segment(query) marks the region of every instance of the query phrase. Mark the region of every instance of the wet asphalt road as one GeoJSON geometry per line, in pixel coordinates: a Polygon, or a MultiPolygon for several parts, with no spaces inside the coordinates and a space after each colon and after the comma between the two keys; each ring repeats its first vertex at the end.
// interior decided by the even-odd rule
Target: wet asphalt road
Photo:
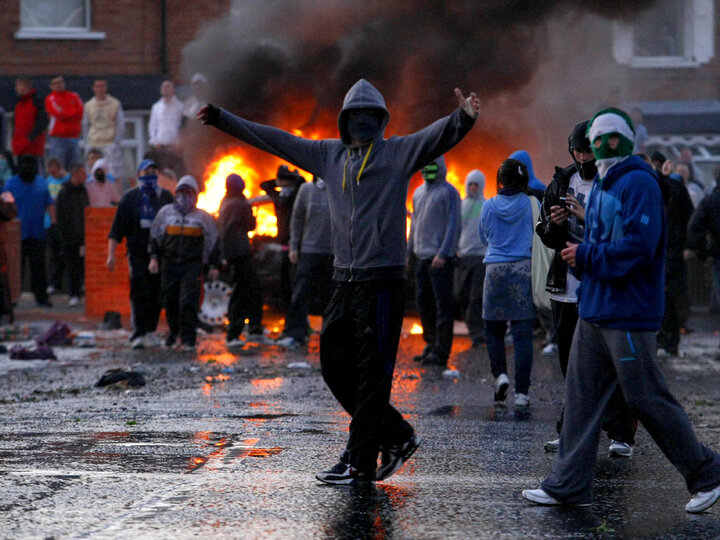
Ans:
{"type": "MultiPolygon", "coordinates": [[[[634,457],[627,459],[608,459],[606,440],[600,446],[593,506],[585,509],[542,508],[522,500],[520,490],[537,486],[549,469],[552,457],[542,451],[543,442],[555,436],[554,425],[562,397],[562,382],[556,358],[541,357],[537,340],[530,413],[518,414],[512,408],[494,409],[486,349],[471,349],[467,337],[457,336],[451,362],[460,372],[459,379],[444,379],[439,368],[416,365],[411,358],[423,348],[420,336],[403,336],[392,400],[424,439],[421,447],[405,467],[385,482],[355,487],[324,486],[314,480],[314,473],[335,464],[346,440],[348,419],[326,388],[320,375],[316,335],[308,348],[288,353],[274,346],[251,347],[228,354],[221,333],[202,336],[197,354],[152,350],[130,351],[125,346],[126,333],[97,333],[97,348],[55,348],[60,360],[19,363],[0,356],[0,538],[656,538],[720,538],[720,506],[702,515],[688,515],[683,508],[689,497],[682,480],[641,427],[634,457]],[[137,389],[93,387],[102,373],[110,367],[131,367],[144,373],[149,384],[137,389]]],[[[673,391],[687,409],[702,441],[720,450],[720,361],[716,361],[718,317],[693,317],[696,332],[684,338],[681,357],[660,360],[673,391]]],[[[50,323],[35,319],[28,331],[38,331],[50,323]]]]}

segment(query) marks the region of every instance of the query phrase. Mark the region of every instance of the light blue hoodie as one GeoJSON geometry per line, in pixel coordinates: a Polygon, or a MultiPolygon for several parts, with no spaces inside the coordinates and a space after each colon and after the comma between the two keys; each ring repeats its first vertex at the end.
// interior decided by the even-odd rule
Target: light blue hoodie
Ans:
{"type": "Polygon", "coordinates": [[[502,190],[496,196],[485,202],[482,211],[479,229],[480,237],[486,242],[488,246],[484,261],[490,263],[512,262],[531,258],[532,252],[532,238],[534,231],[532,216],[531,198],[524,193],[513,190],[508,190],[512,195],[501,194],[506,190],[502,190]]]}

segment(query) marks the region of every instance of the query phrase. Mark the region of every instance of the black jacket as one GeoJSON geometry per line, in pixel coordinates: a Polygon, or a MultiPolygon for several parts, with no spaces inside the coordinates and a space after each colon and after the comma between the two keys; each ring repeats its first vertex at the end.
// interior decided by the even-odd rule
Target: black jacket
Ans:
{"type": "Polygon", "coordinates": [[[56,200],[57,224],[64,244],[69,245],[84,245],[84,208],[89,205],[89,198],[84,184],[77,186],[68,180],[62,186],[56,200]]]}
{"type": "Polygon", "coordinates": [[[565,197],[569,186],[570,179],[577,169],[574,164],[563,169],[556,166],[553,178],[546,190],[542,202],[540,216],[540,220],[536,226],[536,231],[544,244],[555,251],[546,282],[546,290],[551,293],[557,294],[565,292],[567,280],[567,265],[560,256],[560,251],[566,247],[566,242],[570,240],[577,241],[577,239],[571,239],[568,233],[568,226],[567,221],[560,225],[553,223],[551,219],[551,207],[561,204],[560,197],[565,197]]]}
{"type": "Polygon", "coordinates": [[[229,261],[242,256],[248,256],[252,254],[252,248],[247,234],[256,228],[256,218],[253,214],[251,205],[244,196],[231,197],[227,196],[221,201],[218,223],[223,259],[229,261]]]}
{"type": "Polygon", "coordinates": [[[282,245],[289,245],[290,237],[290,226],[293,207],[299,190],[300,182],[294,187],[290,196],[286,197],[281,196],[275,179],[261,182],[260,187],[270,198],[273,202],[277,221],[277,241],[282,245]]]}
{"type": "Polygon", "coordinates": [[[687,247],[697,253],[698,258],[703,260],[709,256],[716,258],[720,258],[720,186],[718,184],[710,194],[703,198],[694,211],[690,220],[688,227],[687,247]],[[709,244],[705,236],[709,234],[709,244]]]}
{"type": "Polygon", "coordinates": [[[668,230],[666,259],[681,259],[686,245],[686,235],[689,222],[694,210],[693,205],[687,190],[683,183],[669,178],[661,178],[661,182],[665,181],[668,188],[668,199],[666,203],[667,231],[668,230]]]}

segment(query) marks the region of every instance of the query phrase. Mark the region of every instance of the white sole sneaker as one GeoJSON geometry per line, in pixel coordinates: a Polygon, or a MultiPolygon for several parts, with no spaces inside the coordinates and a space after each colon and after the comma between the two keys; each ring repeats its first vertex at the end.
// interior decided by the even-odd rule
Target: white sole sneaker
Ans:
{"type": "Polygon", "coordinates": [[[544,448],[545,452],[551,453],[555,453],[558,452],[560,439],[558,437],[557,439],[545,442],[544,448]]]}
{"type": "Polygon", "coordinates": [[[608,450],[610,457],[632,457],[635,448],[631,445],[613,440],[612,440],[608,450]]]}
{"type": "Polygon", "coordinates": [[[692,499],[687,504],[685,507],[686,511],[690,513],[699,513],[708,509],[717,502],[720,497],[720,486],[719,486],[710,491],[704,492],[699,492],[693,495],[692,499]]]}
{"type": "Polygon", "coordinates": [[[504,402],[507,397],[507,393],[509,386],[509,379],[507,375],[503,373],[504,374],[499,375],[495,382],[494,397],[494,402],[504,402]]]}
{"type": "Polygon", "coordinates": [[[528,490],[522,490],[522,496],[527,500],[536,504],[544,506],[562,506],[585,507],[591,506],[591,503],[576,503],[566,504],[559,501],[548,494],[541,488],[528,490]]]}

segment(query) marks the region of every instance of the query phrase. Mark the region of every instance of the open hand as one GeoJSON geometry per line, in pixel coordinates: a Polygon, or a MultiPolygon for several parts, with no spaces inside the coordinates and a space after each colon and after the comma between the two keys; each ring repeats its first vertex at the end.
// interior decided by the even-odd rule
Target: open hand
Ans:
{"type": "Polygon", "coordinates": [[[208,120],[209,112],[209,105],[207,104],[203,106],[202,106],[196,114],[196,119],[203,124],[207,124],[208,120]]]}
{"type": "Polygon", "coordinates": [[[467,99],[459,88],[455,88],[454,92],[458,99],[459,105],[468,115],[475,119],[479,116],[480,110],[480,101],[475,92],[471,92],[467,99]]]}

